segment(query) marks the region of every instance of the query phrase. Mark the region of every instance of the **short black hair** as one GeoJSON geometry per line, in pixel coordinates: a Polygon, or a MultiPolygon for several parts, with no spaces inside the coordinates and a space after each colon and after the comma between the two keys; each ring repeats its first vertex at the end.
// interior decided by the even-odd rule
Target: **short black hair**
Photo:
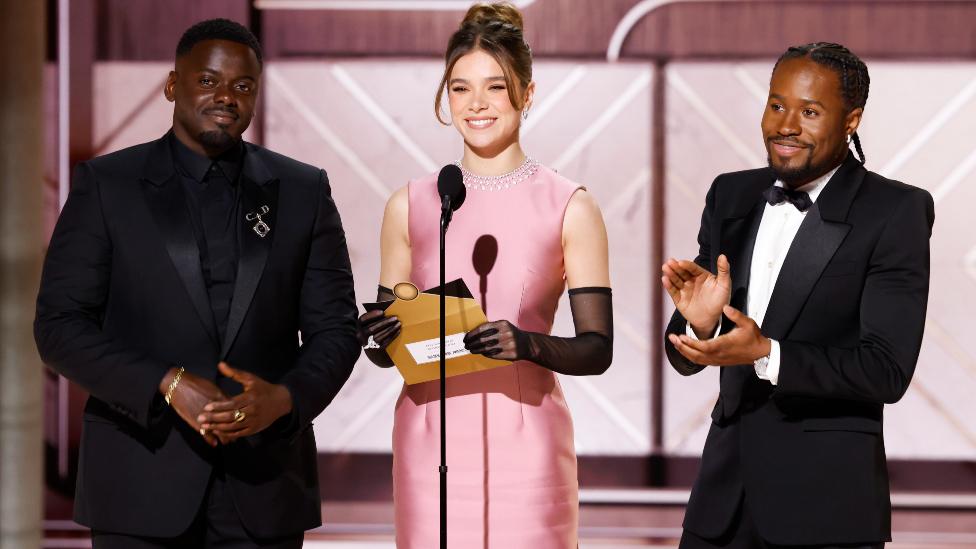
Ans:
{"type": "Polygon", "coordinates": [[[201,21],[195,24],[185,31],[178,43],[175,54],[177,58],[188,54],[197,43],[209,40],[227,40],[248,46],[255,54],[259,65],[263,67],[263,58],[262,51],[259,41],[249,29],[234,21],[223,18],[218,18],[201,21]]]}
{"type": "MultiPolygon", "coordinates": [[[[773,68],[773,73],[781,62],[788,59],[807,58],[834,71],[838,76],[841,86],[841,92],[848,111],[865,107],[869,92],[870,78],[866,64],[857,56],[847,48],[839,44],[827,42],[816,42],[797,46],[792,46],[780,56],[773,68]]],[[[864,164],[865,158],[859,137],[855,131],[851,136],[856,150],[864,164]]]]}

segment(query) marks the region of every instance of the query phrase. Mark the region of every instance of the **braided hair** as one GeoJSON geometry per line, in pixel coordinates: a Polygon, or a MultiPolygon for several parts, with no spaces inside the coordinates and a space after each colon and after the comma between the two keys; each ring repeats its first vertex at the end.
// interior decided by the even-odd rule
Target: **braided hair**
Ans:
{"type": "MultiPolygon", "coordinates": [[[[864,62],[844,46],[838,44],[826,42],[818,42],[791,47],[780,56],[773,68],[774,73],[781,61],[798,58],[808,58],[817,63],[829,68],[838,74],[841,84],[841,90],[848,112],[858,108],[864,109],[868,95],[870,80],[867,68],[864,62]]],[[[859,136],[856,131],[850,136],[862,164],[866,161],[859,136]]]]}

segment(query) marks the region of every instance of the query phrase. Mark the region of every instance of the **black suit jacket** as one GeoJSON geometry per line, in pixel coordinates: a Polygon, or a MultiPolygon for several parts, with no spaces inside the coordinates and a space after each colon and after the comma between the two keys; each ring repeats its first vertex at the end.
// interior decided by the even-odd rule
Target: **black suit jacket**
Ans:
{"type": "MultiPolygon", "coordinates": [[[[926,191],[870,173],[852,156],[848,156],[806,215],[791,246],[773,290],[761,331],[781,344],[781,367],[777,386],[758,378],[751,364],[720,369],[720,396],[712,414],[713,422],[704,447],[701,468],[686,513],[684,528],[706,537],[718,537],[730,523],[744,493],[761,535],[768,541],[781,544],[863,543],[890,539],[890,503],[882,425],[883,404],[897,402],[906,391],[914,371],[923,334],[929,278],[929,239],[934,218],[933,198],[926,191]]],[[[760,193],[775,181],[770,168],[720,175],[708,192],[700,230],[698,264],[714,272],[717,257],[724,252],[731,262],[732,306],[744,310],[753,246],[765,203],[760,193]]],[[[665,339],[666,353],[674,369],[689,376],[705,368],[688,361],[665,339]]],[[[666,332],[685,333],[686,320],[676,311],[666,332]]],[[[733,326],[723,319],[722,333],[733,326]]]]}
{"type": "Polygon", "coordinates": [[[75,513],[76,521],[96,529],[147,536],[174,537],[185,530],[199,510],[214,464],[221,464],[245,527],[258,538],[297,533],[321,524],[312,420],[330,403],[348,377],[359,352],[355,332],[356,304],[345,238],[325,172],[248,143],[242,172],[238,274],[223,344],[219,344],[181,183],[165,138],[84,162],[75,169],[72,188],[49,245],[38,298],[35,337],[42,358],[49,366],[90,392],[84,415],[75,513]],[[166,370],[176,365],[217,382],[226,393],[239,394],[241,386],[217,374],[218,360],[289,388],[294,411],[260,434],[214,450],[159,399],[158,386],[166,370]],[[271,232],[262,239],[243,214],[267,205],[271,232]]]}

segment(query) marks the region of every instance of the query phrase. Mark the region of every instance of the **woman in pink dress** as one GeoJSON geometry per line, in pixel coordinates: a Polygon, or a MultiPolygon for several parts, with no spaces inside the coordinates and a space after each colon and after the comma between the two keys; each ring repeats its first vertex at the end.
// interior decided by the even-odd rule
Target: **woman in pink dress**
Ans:
{"type": "MultiPolygon", "coordinates": [[[[612,327],[606,231],[597,203],[583,188],[526,156],[519,143],[520,122],[530,111],[535,86],[531,79],[531,54],[523,38],[521,13],[509,4],[473,5],[447,46],[445,70],[434,106],[439,120],[445,91],[453,125],[464,141],[460,165],[468,194],[447,232],[446,280],[462,278],[483,305],[489,321],[466,334],[465,343],[470,352],[512,361],[511,365],[446,379],[449,547],[469,549],[571,549],[577,547],[578,489],[572,419],[555,373],[592,376],[606,371],[612,358],[612,327]],[[558,300],[568,283],[576,336],[549,336],[558,300]]],[[[439,381],[404,386],[396,405],[393,439],[396,542],[399,549],[432,549],[439,545],[439,381]]],[[[380,301],[394,298],[389,288],[405,280],[424,290],[439,284],[439,204],[436,173],[411,181],[392,196],[386,207],[381,234],[380,301]]],[[[399,334],[399,320],[374,310],[360,317],[369,359],[381,366],[393,365],[383,348],[399,334]]]]}

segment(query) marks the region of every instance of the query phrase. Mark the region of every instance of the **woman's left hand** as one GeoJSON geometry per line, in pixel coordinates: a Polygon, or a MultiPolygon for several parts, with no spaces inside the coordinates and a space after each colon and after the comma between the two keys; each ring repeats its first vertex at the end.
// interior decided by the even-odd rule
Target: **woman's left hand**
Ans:
{"type": "Polygon", "coordinates": [[[512,361],[529,359],[529,343],[527,335],[507,320],[483,323],[466,334],[464,340],[465,346],[471,353],[478,354],[495,359],[512,361]]]}

